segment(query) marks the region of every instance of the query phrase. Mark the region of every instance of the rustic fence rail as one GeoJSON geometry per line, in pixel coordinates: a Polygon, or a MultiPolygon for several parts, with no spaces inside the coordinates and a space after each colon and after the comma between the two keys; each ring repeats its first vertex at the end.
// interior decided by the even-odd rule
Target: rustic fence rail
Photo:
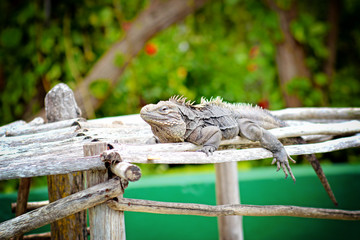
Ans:
{"type": "MultiPolygon", "coordinates": [[[[82,119],[74,119],[52,123],[38,125],[22,123],[16,127],[10,125],[0,128],[0,180],[69,173],[78,171],[99,170],[104,170],[108,167],[116,174],[128,180],[138,180],[141,175],[135,171],[141,170],[130,163],[165,164],[175,163],[180,164],[200,164],[244,161],[268,158],[273,157],[270,152],[260,147],[238,150],[221,150],[208,157],[200,152],[193,152],[199,148],[190,143],[151,145],[138,144],[145,142],[152,134],[150,129],[137,115],[126,116],[86,121],[82,119]],[[106,142],[108,147],[112,149],[100,155],[83,157],[83,145],[98,141],[106,142]]],[[[74,213],[107,201],[109,206],[120,211],[134,211],[173,214],[187,214],[207,216],[243,215],[250,216],[287,216],[350,220],[360,220],[360,211],[352,211],[284,206],[222,205],[212,206],[199,204],[167,203],[153,201],[119,198],[115,200],[109,200],[123,193],[124,184],[116,178],[48,204],[44,203],[37,209],[0,224],[0,238],[6,238],[22,234],[28,231],[74,213]]],[[[336,136],[335,139],[310,144],[286,146],[287,152],[291,155],[296,155],[334,151],[360,146],[360,108],[350,108],[332,109],[313,108],[309,109],[288,109],[274,112],[279,118],[291,120],[299,120],[310,119],[314,122],[320,119],[327,122],[319,124],[299,122],[290,127],[270,130],[278,138],[292,137],[308,135],[318,135],[314,139],[322,139],[323,135],[328,139],[336,136]],[[341,122],[334,123],[333,119],[341,122]]],[[[234,146],[254,146],[254,143],[239,138],[221,142],[224,149],[234,146]]]]}

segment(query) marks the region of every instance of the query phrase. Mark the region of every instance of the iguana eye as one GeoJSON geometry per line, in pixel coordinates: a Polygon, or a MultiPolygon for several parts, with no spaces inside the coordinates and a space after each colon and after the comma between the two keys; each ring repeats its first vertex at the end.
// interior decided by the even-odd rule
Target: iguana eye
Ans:
{"type": "Polygon", "coordinates": [[[167,111],[169,108],[167,106],[163,106],[161,109],[161,111],[167,111]]]}

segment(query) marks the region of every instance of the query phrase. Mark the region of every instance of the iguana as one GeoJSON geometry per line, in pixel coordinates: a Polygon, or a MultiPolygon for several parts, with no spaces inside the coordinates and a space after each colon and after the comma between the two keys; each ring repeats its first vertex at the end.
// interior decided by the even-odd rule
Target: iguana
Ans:
{"type": "MultiPolygon", "coordinates": [[[[289,164],[289,159],[295,162],[287,153],[282,143],[272,134],[266,130],[270,129],[288,126],[285,122],[272,115],[270,112],[258,106],[252,106],[248,104],[231,104],[224,101],[219,97],[208,100],[202,98],[201,103],[196,105],[184,97],[175,96],[166,101],[161,101],[156,104],[149,104],[143,107],[140,112],[141,118],[150,125],[156,141],[161,143],[190,142],[202,146],[201,151],[208,155],[213,153],[219,147],[221,139],[230,139],[236,136],[240,136],[253,141],[259,141],[262,147],[272,152],[274,157],[272,164],[277,163],[277,172],[282,168],[285,174],[285,178],[290,175],[294,182],[296,181],[289,164]]],[[[336,206],[337,202],[329,184],[317,159],[313,153],[307,157],[331,199],[336,206]]],[[[296,143],[303,143],[305,142],[301,137],[289,139],[296,143]]]]}

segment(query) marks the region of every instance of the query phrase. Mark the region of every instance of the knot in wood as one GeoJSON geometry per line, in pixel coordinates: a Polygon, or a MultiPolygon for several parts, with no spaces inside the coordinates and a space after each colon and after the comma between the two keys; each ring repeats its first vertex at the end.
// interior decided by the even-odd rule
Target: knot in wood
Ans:
{"type": "Polygon", "coordinates": [[[116,164],[123,161],[122,160],[120,155],[117,151],[111,150],[106,150],[108,151],[104,151],[101,155],[100,153],[100,158],[102,162],[108,163],[112,165],[116,164]]]}

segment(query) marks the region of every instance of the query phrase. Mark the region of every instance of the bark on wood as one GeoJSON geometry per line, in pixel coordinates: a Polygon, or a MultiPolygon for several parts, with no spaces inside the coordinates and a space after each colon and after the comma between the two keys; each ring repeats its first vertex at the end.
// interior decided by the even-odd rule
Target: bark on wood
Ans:
{"type": "MultiPolygon", "coordinates": [[[[217,151],[211,156],[207,157],[205,154],[197,152],[172,152],[175,151],[191,151],[200,148],[192,143],[172,143],[170,144],[144,145],[133,146],[129,145],[120,145],[119,153],[123,161],[133,163],[175,164],[199,164],[254,160],[273,157],[271,153],[263,148],[259,148],[236,150],[229,150],[217,151]],[[171,151],[171,153],[167,153],[163,151],[171,151]]],[[[76,171],[97,170],[105,169],[104,163],[101,161],[100,156],[86,157],[81,156],[78,150],[74,152],[42,155],[25,158],[21,158],[20,154],[18,158],[8,157],[4,156],[0,158],[0,180],[56,174],[62,174],[76,171]],[[76,158],[76,164],[73,163],[76,158]]],[[[346,137],[321,143],[291,146],[284,147],[290,155],[299,155],[315,153],[330,152],[360,146],[360,136],[354,136],[350,137],[346,137]]]]}
{"type": "Polygon", "coordinates": [[[122,160],[119,153],[118,152],[109,150],[110,151],[104,151],[100,156],[101,160],[110,166],[110,168],[111,172],[125,180],[130,181],[137,181],[140,179],[141,175],[141,171],[139,167],[135,165],[126,162],[122,162],[122,160]]]}
{"type": "MultiPolygon", "coordinates": [[[[75,100],[74,94],[70,88],[66,84],[60,83],[50,90],[45,97],[45,103],[46,117],[48,122],[55,122],[63,120],[78,118],[81,116],[81,111],[75,100]]],[[[47,177],[49,201],[53,202],[57,200],[71,195],[84,189],[84,172],[75,172],[62,175],[51,175],[47,177]]],[[[86,229],[87,225],[86,218],[86,211],[83,211],[51,223],[51,233],[52,239],[87,239],[87,233],[86,229]]]]}
{"type": "Polygon", "coordinates": [[[360,220],[360,210],[353,211],[347,210],[333,209],[315,208],[280,205],[270,205],[262,206],[241,204],[241,205],[232,204],[226,205],[218,205],[214,206],[210,205],[186,203],[162,202],[155,201],[124,198],[118,201],[110,200],[106,203],[114,209],[122,211],[128,211],[152,213],[163,214],[190,215],[207,216],[211,217],[220,216],[229,216],[233,215],[248,216],[286,216],[308,218],[333,219],[340,220],[360,220]]]}
{"type": "MultiPolygon", "coordinates": [[[[28,202],[26,208],[26,212],[28,212],[44,206],[50,203],[49,202],[48,200],[44,200],[46,201],[32,202],[28,202]]],[[[14,214],[15,212],[16,207],[17,209],[17,203],[15,202],[16,203],[11,203],[11,210],[14,214]]]]}
{"type": "MultiPolygon", "coordinates": [[[[124,213],[119,211],[115,211],[108,207],[105,203],[93,207],[89,209],[90,235],[91,239],[126,239],[125,234],[125,230],[124,213]]],[[[87,171],[87,186],[90,187],[96,185],[105,181],[109,178],[107,170],[100,170],[96,171],[87,171]]],[[[102,142],[101,142],[84,145],[84,155],[86,156],[99,155],[103,152],[107,150],[107,144],[102,142]]],[[[116,196],[118,199],[122,198],[123,191],[116,196]]]]}
{"type": "Polygon", "coordinates": [[[81,122],[86,120],[85,119],[79,118],[75,118],[73,119],[64,120],[57,122],[52,122],[37,126],[28,126],[28,125],[14,129],[8,130],[6,132],[6,136],[16,136],[29,134],[33,134],[42,132],[46,132],[52,130],[59,129],[72,126],[77,125],[77,122],[81,122]]]}
{"type": "MultiPolygon", "coordinates": [[[[272,157],[272,153],[266,149],[260,148],[251,148],[253,149],[231,150],[215,151],[212,156],[207,156],[203,153],[199,152],[129,152],[125,150],[118,150],[123,161],[134,163],[168,164],[200,164],[229,162],[255,160],[263,159],[272,157]]],[[[284,147],[289,155],[301,155],[315,153],[330,152],[343,149],[360,146],[360,136],[346,137],[321,143],[286,146],[284,147]]],[[[84,161],[90,161],[95,160],[90,158],[85,158],[84,161]]],[[[189,148],[191,143],[182,143],[182,145],[189,145],[189,148]]],[[[195,150],[198,146],[192,145],[195,150]]]]}
{"type": "Polygon", "coordinates": [[[26,240],[51,240],[51,232],[45,232],[47,233],[33,234],[29,235],[25,235],[23,239],[26,240]]]}
{"type": "Polygon", "coordinates": [[[26,123],[24,120],[19,120],[14,122],[13,122],[0,127],[0,137],[4,136],[7,133],[5,132],[11,131],[15,129],[23,126],[27,124],[26,123]]]}
{"type": "MultiPolygon", "coordinates": [[[[17,206],[15,211],[15,215],[18,216],[22,215],[22,214],[26,213],[27,209],[27,205],[30,188],[31,180],[31,178],[21,178],[20,181],[18,191],[17,202],[17,206]]],[[[14,239],[20,240],[18,239],[23,239],[23,236],[21,235],[17,237],[14,239]]]]}
{"type": "Polygon", "coordinates": [[[141,172],[139,167],[130,163],[122,162],[123,163],[119,163],[110,166],[111,171],[116,175],[126,180],[134,182],[139,180],[141,176],[141,172]]]}
{"type": "MultiPolygon", "coordinates": [[[[47,138],[45,132],[29,135],[0,138],[0,180],[16,178],[57,174],[61,174],[79,170],[80,171],[92,169],[104,169],[103,163],[97,158],[90,161],[82,161],[82,148],[83,144],[89,143],[95,138],[101,137],[101,140],[108,142],[117,148],[115,142],[124,143],[136,143],[143,142],[152,136],[150,128],[140,119],[139,115],[130,115],[132,116],[116,117],[88,121],[91,122],[116,122],[121,121],[127,124],[131,121],[135,125],[125,125],[116,129],[98,128],[80,129],[73,132],[75,129],[70,127],[64,128],[62,134],[61,129],[49,131],[47,138]],[[68,134],[74,137],[68,139],[60,137],[68,134]],[[78,163],[74,165],[71,159],[78,159],[78,163]],[[16,144],[22,142],[22,139],[30,144],[16,144]],[[62,140],[56,141],[57,136],[62,140]]],[[[281,138],[277,131],[285,133],[282,137],[288,136],[297,136],[305,134],[329,134],[333,135],[342,134],[349,134],[357,131],[358,122],[347,122],[337,125],[316,125],[312,126],[277,129],[270,130],[274,134],[281,138]],[[297,135],[295,131],[299,131],[297,135]]],[[[322,108],[318,109],[298,109],[294,111],[291,109],[281,110],[282,116],[286,116],[294,118],[304,115],[315,118],[330,115],[335,119],[338,114],[343,118],[355,118],[360,116],[360,109],[337,109],[322,108]]],[[[193,151],[199,147],[189,143],[181,143],[179,144],[165,144],[136,146],[126,145],[121,145],[129,152],[140,152],[174,151],[193,151]]],[[[238,139],[223,141],[221,145],[242,145],[246,146],[250,142],[240,138],[238,139]]],[[[153,155],[151,152],[146,155],[153,155]]]]}
{"type": "Polygon", "coordinates": [[[98,185],[76,193],[70,196],[60,199],[45,206],[7,221],[0,223],[0,239],[7,239],[22,234],[50,223],[54,221],[84,210],[91,207],[95,206],[119,195],[122,191],[119,178],[115,178],[98,185]]]}
{"type": "Polygon", "coordinates": [[[125,69],[134,56],[136,56],[141,49],[143,49],[144,45],[151,37],[175,23],[182,20],[197,9],[204,5],[207,0],[195,0],[191,1],[175,0],[162,1],[156,0],[155,1],[151,1],[150,6],[146,9],[132,22],[132,26],[128,31],[123,40],[116,43],[106,52],[94,66],[91,71],[78,87],[75,91],[75,96],[77,96],[77,100],[83,110],[85,109],[87,113],[93,112],[92,108],[98,108],[102,103],[103,99],[98,99],[90,95],[88,90],[91,83],[98,79],[108,79],[111,86],[109,89],[112,89],[120,78],[125,69]],[[115,57],[119,55],[123,57],[124,60],[122,66],[116,66],[114,62],[115,57]],[[84,106],[85,102],[89,102],[88,107],[84,106]]]}
{"type": "Polygon", "coordinates": [[[48,122],[55,122],[63,120],[71,119],[76,118],[81,116],[81,111],[77,104],[75,100],[74,94],[70,88],[64,83],[60,83],[51,89],[47,94],[45,98],[45,105],[46,117],[48,122]]]}
{"type": "MultiPolygon", "coordinates": [[[[237,162],[229,162],[223,163],[215,164],[216,180],[216,199],[217,205],[234,204],[240,204],[240,194],[239,187],[237,166],[237,162]]],[[[219,239],[224,240],[240,240],[244,238],[243,235],[242,216],[219,216],[218,221],[219,239]]]]}

